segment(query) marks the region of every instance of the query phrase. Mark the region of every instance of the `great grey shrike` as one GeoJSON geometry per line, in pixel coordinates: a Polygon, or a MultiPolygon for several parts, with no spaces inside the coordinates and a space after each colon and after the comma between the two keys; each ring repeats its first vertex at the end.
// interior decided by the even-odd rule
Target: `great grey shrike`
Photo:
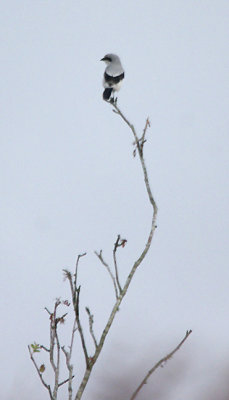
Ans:
{"type": "Polygon", "coordinates": [[[104,74],[103,83],[103,85],[105,89],[103,93],[103,98],[105,101],[109,101],[112,95],[115,91],[119,91],[120,87],[125,75],[125,73],[120,60],[118,56],[114,54],[107,54],[100,60],[103,61],[107,64],[104,74]]]}

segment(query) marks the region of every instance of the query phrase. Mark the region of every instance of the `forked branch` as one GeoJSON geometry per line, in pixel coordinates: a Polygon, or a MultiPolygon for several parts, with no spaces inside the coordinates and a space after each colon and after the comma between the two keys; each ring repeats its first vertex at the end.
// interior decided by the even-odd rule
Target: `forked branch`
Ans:
{"type": "MultiPolygon", "coordinates": [[[[121,286],[119,275],[117,259],[117,252],[118,248],[124,247],[127,241],[118,236],[114,244],[113,253],[113,267],[111,268],[104,259],[102,251],[95,253],[101,263],[107,270],[112,280],[115,293],[115,302],[105,326],[98,340],[97,341],[94,329],[94,318],[87,306],[86,311],[88,315],[90,336],[94,344],[94,350],[93,354],[89,354],[80,318],[80,292],[81,288],[78,284],[78,272],[80,259],[87,254],[85,253],[78,255],[76,263],[74,276],[69,270],[64,270],[65,276],[69,282],[74,310],[75,318],[72,333],[71,343],[68,351],[64,346],[60,347],[59,339],[57,329],[58,323],[63,321],[66,315],[65,314],[58,318],[56,314],[57,308],[61,302],[57,300],[52,314],[47,308],[50,318],[50,346],[49,348],[35,344],[29,347],[30,357],[35,366],[40,379],[45,388],[49,391],[50,399],[56,400],[58,388],[68,382],[68,400],[73,399],[72,381],[73,377],[73,367],[71,360],[74,336],[75,332],[78,331],[85,360],[85,372],[78,389],[75,395],[74,400],[80,400],[88,382],[93,368],[102,350],[107,335],[110,329],[122,301],[126,294],[135,273],[140,264],[142,263],[150,248],[156,227],[157,214],[158,210],[156,202],[153,196],[149,182],[148,172],[146,166],[144,158],[144,146],[146,142],[146,136],[147,130],[151,125],[147,117],[142,134],[139,138],[135,129],[117,105],[117,101],[111,100],[108,102],[113,107],[113,111],[123,120],[130,129],[134,137],[134,156],[138,153],[142,169],[147,195],[152,208],[152,213],[148,236],[146,243],[133,264],[127,277],[124,283],[121,286]],[[49,385],[44,381],[42,373],[43,369],[43,365],[39,368],[34,358],[33,353],[37,349],[43,349],[49,353],[50,362],[54,372],[55,382],[53,392],[49,385]],[[60,348],[64,354],[69,375],[67,379],[59,382],[60,354],[60,348]]],[[[159,361],[147,374],[133,394],[130,400],[134,400],[135,398],[150,376],[156,369],[170,359],[186,340],[192,331],[187,331],[185,337],[173,351],[159,361]]]]}
{"type": "Polygon", "coordinates": [[[28,345],[28,349],[30,354],[30,357],[34,365],[40,379],[44,387],[48,390],[49,394],[51,400],[54,400],[54,398],[53,398],[51,389],[50,385],[47,384],[44,379],[42,375],[42,373],[35,360],[33,355],[33,351],[31,350],[31,346],[28,345]]]}
{"type": "Polygon", "coordinates": [[[67,312],[60,316],[57,316],[57,310],[60,305],[68,306],[70,305],[67,300],[61,302],[60,299],[56,299],[54,307],[53,312],[49,311],[45,306],[45,309],[49,315],[50,325],[50,338],[49,349],[45,346],[35,343],[28,346],[30,357],[35,367],[41,381],[44,387],[48,390],[49,394],[51,400],[57,400],[58,388],[73,379],[73,376],[70,374],[68,378],[61,382],[59,381],[60,373],[60,345],[58,333],[58,328],[59,324],[64,323],[67,312]],[[53,390],[51,387],[44,379],[43,374],[46,368],[44,363],[40,367],[35,359],[34,354],[41,351],[41,350],[45,350],[49,355],[49,359],[54,375],[54,383],[53,390]]]}
{"type": "MultiPolygon", "coordinates": [[[[114,305],[105,327],[103,331],[94,354],[90,359],[90,363],[88,364],[79,388],[75,396],[75,400],[80,400],[89,379],[92,369],[102,350],[105,340],[121,303],[127,292],[129,286],[138,266],[141,264],[149,250],[156,227],[156,222],[158,209],[150,187],[147,169],[144,160],[144,147],[146,131],[149,125],[149,121],[148,118],[144,128],[142,137],[138,138],[137,134],[134,127],[123,114],[117,105],[117,103],[111,101],[110,103],[114,108],[116,113],[121,117],[131,130],[133,135],[143,171],[144,179],[148,197],[153,209],[151,223],[147,241],[141,253],[133,265],[125,283],[123,289],[121,286],[119,280],[117,266],[116,253],[114,259],[116,277],[114,285],[116,294],[116,302],[114,305]],[[119,295],[117,295],[117,286],[119,290],[119,295]]],[[[101,262],[107,267],[107,265],[104,261],[102,255],[102,250],[100,253],[96,253],[101,262]]],[[[115,254],[117,249],[117,244],[114,248],[115,254]]],[[[113,277],[111,270],[109,274],[113,277]]]]}
{"type": "Polygon", "coordinates": [[[118,299],[118,293],[117,284],[114,276],[109,266],[105,261],[103,257],[102,251],[101,249],[99,253],[95,251],[95,253],[98,258],[102,264],[107,270],[112,280],[115,292],[116,299],[118,299]]]}

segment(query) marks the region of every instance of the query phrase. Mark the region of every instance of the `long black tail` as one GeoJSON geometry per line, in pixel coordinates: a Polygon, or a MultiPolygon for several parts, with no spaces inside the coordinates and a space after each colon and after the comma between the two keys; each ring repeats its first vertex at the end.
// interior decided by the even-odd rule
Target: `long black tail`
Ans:
{"type": "Polygon", "coordinates": [[[108,101],[113,91],[113,88],[106,88],[103,93],[103,99],[106,101],[108,101]]]}

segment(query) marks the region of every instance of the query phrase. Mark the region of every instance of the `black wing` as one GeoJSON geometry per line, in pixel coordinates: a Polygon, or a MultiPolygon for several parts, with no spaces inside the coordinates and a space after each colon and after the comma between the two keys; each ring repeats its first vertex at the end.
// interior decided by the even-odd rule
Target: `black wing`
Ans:
{"type": "Polygon", "coordinates": [[[120,75],[114,77],[109,75],[105,72],[104,74],[104,78],[107,83],[112,85],[113,84],[117,84],[122,80],[124,79],[124,72],[120,75]]]}
{"type": "Polygon", "coordinates": [[[113,92],[113,88],[106,88],[103,93],[103,99],[107,101],[109,100],[112,93],[113,92]]]}

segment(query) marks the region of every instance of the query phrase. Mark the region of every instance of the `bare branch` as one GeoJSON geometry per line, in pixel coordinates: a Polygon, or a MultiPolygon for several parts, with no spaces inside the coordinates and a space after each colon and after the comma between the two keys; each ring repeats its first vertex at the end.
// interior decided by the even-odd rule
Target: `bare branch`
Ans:
{"type": "Polygon", "coordinates": [[[85,340],[83,330],[80,319],[79,314],[79,302],[80,288],[81,287],[77,288],[77,296],[75,300],[75,304],[73,301],[75,312],[75,316],[78,329],[80,337],[83,350],[85,358],[86,366],[88,366],[89,362],[89,358],[88,354],[85,340]]]}
{"type": "MultiPolygon", "coordinates": [[[[138,267],[144,259],[150,248],[154,232],[156,228],[156,222],[158,209],[156,203],[152,194],[149,182],[148,175],[143,156],[143,147],[140,143],[134,127],[127,119],[117,106],[117,101],[113,101],[108,102],[116,109],[112,110],[119,115],[125,122],[131,130],[134,136],[140,160],[142,166],[145,184],[149,200],[153,208],[153,212],[151,225],[150,230],[146,244],[137,260],[135,262],[127,278],[124,286],[119,296],[117,296],[117,287],[113,275],[109,268],[108,270],[113,280],[116,293],[116,302],[112,310],[106,325],[101,336],[98,346],[94,355],[85,371],[85,373],[75,397],[75,400],[80,400],[89,378],[93,367],[96,361],[99,356],[104,344],[107,335],[109,331],[121,303],[127,291],[131,281],[138,267]]],[[[109,266],[104,262],[102,255],[102,251],[101,250],[99,254],[95,252],[95,253],[106,268],[109,266]]],[[[145,141],[145,134],[148,124],[148,122],[143,131],[144,139],[145,141]]]]}
{"type": "Polygon", "coordinates": [[[67,368],[69,372],[69,376],[68,380],[64,381],[65,382],[63,383],[68,382],[68,389],[69,399],[67,400],[72,400],[72,379],[74,378],[73,373],[73,365],[70,363],[71,359],[72,352],[74,339],[74,336],[77,329],[76,326],[76,320],[75,318],[72,330],[71,343],[69,347],[69,352],[65,350],[65,348],[63,345],[61,348],[63,352],[65,355],[67,368]]]}
{"type": "Polygon", "coordinates": [[[150,124],[149,117],[147,117],[144,129],[143,128],[143,133],[141,139],[143,142],[145,139],[146,132],[148,127],[150,127],[150,124]]]}
{"type": "Polygon", "coordinates": [[[150,126],[149,116],[146,120],[145,127],[144,127],[142,136],[139,140],[141,153],[143,156],[143,148],[146,141],[145,137],[148,126],[149,128],[150,126]]]}
{"type": "Polygon", "coordinates": [[[180,348],[187,339],[192,332],[192,330],[188,330],[190,331],[187,331],[185,336],[182,340],[176,347],[175,349],[171,351],[168,355],[164,357],[154,365],[152,369],[147,373],[145,377],[140,384],[131,397],[130,400],[134,400],[139,392],[142,388],[147,382],[148,378],[155,372],[155,370],[161,366],[170,359],[172,358],[172,357],[180,348]]]}
{"type": "Polygon", "coordinates": [[[94,342],[95,347],[96,349],[98,345],[96,340],[93,328],[94,318],[94,317],[91,313],[89,308],[87,307],[85,308],[89,318],[89,327],[90,333],[94,342]]]}
{"type": "Polygon", "coordinates": [[[74,378],[73,373],[73,366],[74,365],[70,364],[71,356],[71,348],[69,353],[66,351],[64,346],[61,347],[61,348],[64,353],[66,358],[66,362],[67,368],[69,372],[69,377],[64,383],[68,382],[68,389],[69,399],[67,400],[72,400],[72,379],[74,378]]]}
{"type": "Polygon", "coordinates": [[[148,239],[145,247],[140,256],[134,264],[124,286],[124,287],[112,310],[111,314],[101,336],[99,343],[93,358],[91,362],[86,370],[82,381],[75,397],[75,400],[80,400],[89,379],[92,369],[96,361],[99,356],[104,344],[107,335],[109,331],[116,314],[123,299],[127,291],[131,281],[137,268],[141,263],[145,257],[150,247],[152,240],[153,234],[155,230],[155,222],[157,216],[153,215],[151,227],[148,239]]]}
{"type": "MultiPolygon", "coordinates": [[[[63,269],[64,275],[64,280],[65,278],[68,279],[70,286],[72,298],[73,299],[75,300],[76,290],[74,288],[72,277],[72,276],[71,272],[66,269],[63,269]]],[[[74,300],[73,303],[74,305],[74,300]]]]}
{"type": "Polygon", "coordinates": [[[60,299],[56,300],[53,313],[50,313],[47,308],[45,308],[46,310],[50,315],[50,353],[49,351],[50,359],[50,363],[53,369],[55,376],[56,374],[56,372],[57,366],[54,360],[55,339],[56,337],[56,311],[60,303],[60,299]]]}
{"type": "Polygon", "coordinates": [[[44,308],[51,317],[52,313],[47,309],[47,307],[44,308]]]}
{"type": "MultiPolygon", "coordinates": [[[[145,162],[143,156],[143,150],[140,145],[138,137],[134,127],[127,119],[121,111],[117,105],[117,102],[110,102],[110,104],[114,107],[116,112],[125,122],[130,128],[134,136],[137,147],[138,152],[142,167],[144,176],[144,179],[149,199],[153,207],[155,215],[156,214],[157,214],[158,209],[155,201],[153,197],[149,183],[148,174],[146,169],[145,162]]],[[[144,138],[145,136],[144,132],[143,130],[144,138]]],[[[146,131],[146,127],[145,128],[145,133],[146,131]]],[[[149,126],[148,122],[147,126],[149,126]]]]}
{"type": "Polygon", "coordinates": [[[66,359],[66,363],[69,375],[69,378],[65,380],[65,381],[58,385],[60,386],[65,383],[68,382],[68,400],[72,400],[72,380],[74,377],[73,373],[72,375],[73,370],[73,366],[74,365],[70,364],[71,358],[71,350],[70,348],[70,352],[66,351],[64,346],[62,346],[61,349],[62,350],[64,354],[66,359]]]}
{"type": "Polygon", "coordinates": [[[118,293],[116,281],[112,272],[111,271],[111,270],[108,264],[104,261],[102,253],[102,251],[101,249],[99,253],[95,251],[96,256],[97,256],[103,265],[104,265],[108,272],[112,280],[114,287],[115,291],[116,299],[118,299],[118,293]]]}
{"type": "Polygon", "coordinates": [[[55,337],[55,333],[54,331],[55,327],[55,323],[53,321],[53,316],[51,316],[50,331],[50,350],[49,355],[50,353],[50,363],[53,369],[53,370],[55,374],[56,366],[54,360],[54,355],[55,337]]]}
{"type": "Polygon", "coordinates": [[[119,277],[117,264],[116,253],[117,249],[120,245],[119,243],[120,239],[120,235],[118,235],[117,239],[114,245],[113,254],[114,265],[115,267],[116,281],[119,289],[119,293],[123,292],[122,291],[122,289],[119,281],[119,277]]]}
{"type": "Polygon", "coordinates": [[[28,348],[30,355],[30,357],[35,367],[41,381],[44,387],[48,390],[49,394],[51,400],[54,400],[54,398],[53,398],[51,390],[50,385],[47,384],[44,380],[41,372],[40,371],[38,366],[33,356],[33,354],[31,350],[29,345],[28,344],[28,348]]]}
{"type": "Polygon", "coordinates": [[[59,378],[60,356],[60,347],[58,335],[57,330],[57,325],[66,314],[60,318],[57,318],[57,314],[56,316],[58,306],[62,303],[61,302],[60,299],[56,299],[56,300],[53,313],[52,313],[46,308],[45,308],[48,313],[50,316],[50,348],[49,353],[50,363],[53,369],[54,373],[54,385],[52,397],[55,400],[57,397],[59,378]],[[56,347],[56,353],[57,351],[56,361],[54,361],[54,357],[55,345],[56,347]]]}
{"type": "Polygon", "coordinates": [[[80,258],[86,255],[86,253],[85,253],[78,255],[76,263],[75,272],[75,274],[74,283],[72,279],[72,275],[68,270],[64,270],[65,275],[69,282],[71,290],[72,298],[72,302],[74,307],[76,323],[78,328],[79,333],[84,354],[86,365],[88,366],[89,362],[89,358],[86,346],[85,337],[84,339],[83,329],[80,321],[79,310],[79,305],[80,287],[81,286],[77,287],[77,283],[78,267],[80,258]]]}
{"type": "Polygon", "coordinates": [[[50,352],[50,349],[46,348],[44,345],[40,345],[40,348],[44,349],[46,352],[50,352]]]}
{"type": "Polygon", "coordinates": [[[56,299],[53,311],[54,312],[50,312],[46,306],[45,309],[49,315],[50,325],[50,347],[48,348],[42,345],[34,345],[35,351],[37,350],[37,346],[39,346],[38,349],[43,349],[49,353],[49,360],[53,370],[54,374],[54,384],[53,391],[49,385],[45,383],[42,377],[42,373],[46,367],[43,363],[39,369],[33,357],[33,353],[29,349],[31,358],[35,366],[41,380],[44,385],[49,391],[49,393],[51,400],[56,400],[57,398],[58,389],[61,384],[59,384],[60,362],[60,346],[57,328],[59,323],[63,323],[67,313],[66,313],[59,317],[57,317],[57,310],[60,304],[66,304],[66,300],[64,303],[59,300],[61,299],[56,299]]]}
{"type": "Polygon", "coordinates": [[[71,340],[70,349],[69,353],[70,357],[71,358],[73,346],[74,338],[75,333],[77,329],[76,326],[76,318],[74,321],[72,332],[71,340]]]}
{"type": "Polygon", "coordinates": [[[55,335],[57,351],[57,360],[55,372],[55,381],[53,393],[55,399],[57,398],[57,394],[59,386],[59,378],[60,360],[60,347],[58,335],[57,328],[57,324],[58,322],[56,320],[55,327],[55,335]]]}
{"type": "Polygon", "coordinates": [[[78,267],[80,259],[81,258],[83,257],[88,253],[84,252],[86,253],[79,254],[77,257],[77,259],[75,269],[75,273],[74,286],[75,291],[77,288],[77,283],[78,271],[78,267]]]}
{"type": "MultiPolygon", "coordinates": [[[[122,239],[118,236],[113,249],[113,255],[115,275],[112,272],[109,266],[103,259],[102,250],[99,253],[95,252],[100,261],[106,268],[112,280],[115,291],[116,301],[111,312],[100,338],[97,343],[93,328],[93,316],[88,308],[86,308],[89,319],[89,328],[95,347],[95,352],[93,356],[89,357],[88,352],[80,319],[80,287],[77,282],[78,278],[78,270],[80,258],[86,255],[86,253],[78,255],[75,268],[75,273],[73,276],[68,270],[64,270],[65,276],[68,279],[71,291],[72,299],[75,315],[75,319],[72,333],[71,344],[68,352],[63,345],[61,348],[66,358],[66,363],[69,373],[69,377],[65,380],[59,383],[60,351],[60,345],[57,331],[58,323],[63,321],[66,314],[59,318],[56,315],[57,308],[61,302],[57,298],[53,313],[46,309],[50,317],[50,348],[41,347],[49,353],[50,362],[54,372],[55,378],[53,393],[41,376],[41,372],[33,359],[33,356],[30,349],[30,354],[42,382],[49,391],[51,400],[56,400],[58,388],[68,381],[68,386],[69,400],[72,400],[72,390],[73,368],[71,364],[71,358],[73,345],[74,335],[77,326],[85,359],[86,366],[84,375],[74,399],[80,400],[86,386],[92,370],[101,352],[107,335],[122,301],[126,294],[129,286],[138,267],[144,259],[150,248],[156,226],[157,212],[157,206],[151,191],[146,167],[143,154],[146,132],[149,125],[149,121],[147,117],[141,138],[138,137],[134,127],[126,118],[117,105],[117,100],[108,102],[114,107],[113,111],[121,117],[131,130],[135,139],[136,149],[135,149],[139,156],[143,172],[145,185],[150,203],[152,207],[152,219],[147,241],[141,253],[133,265],[122,289],[119,279],[117,260],[116,255],[118,247],[125,245],[127,239],[122,239]],[[54,349],[55,351],[55,360],[54,357],[54,349]]],[[[172,356],[173,352],[162,360],[165,361],[172,356]]]]}
{"type": "Polygon", "coordinates": [[[58,384],[58,388],[59,387],[68,382],[74,378],[74,376],[70,377],[72,378],[67,378],[67,379],[58,384]]]}
{"type": "Polygon", "coordinates": [[[84,390],[86,386],[91,373],[92,368],[87,368],[85,371],[84,376],[79,387],[79,388],[75,397],[75,400],[80,400],[84,391],[84,390]]]}

